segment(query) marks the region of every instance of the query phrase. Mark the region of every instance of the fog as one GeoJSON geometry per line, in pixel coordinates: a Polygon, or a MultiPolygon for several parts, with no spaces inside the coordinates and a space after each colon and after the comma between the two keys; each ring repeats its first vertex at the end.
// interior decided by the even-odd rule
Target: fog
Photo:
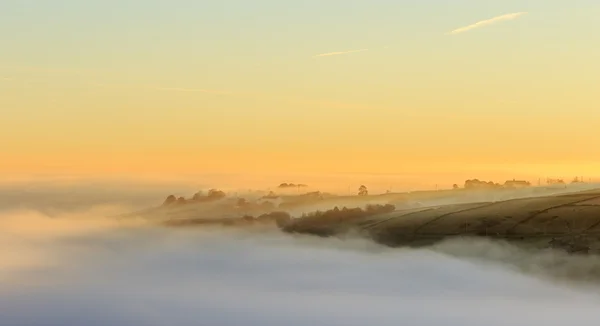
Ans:
{"type": "Polygon", "coordinates": [[[596,276],[600,268],[597,258],[568,256],[553,252],[530,252],[501,243],[460,239],[421,249],[390,249],[361,238],[329,239],[288,235],[270,227],[252,229],[198,228],[177,230],[153,226],[142,220],[116,220],[106,217],[112,213],[141,208],[166,194],[163,188],[145,185],[138,187],[125,186],[108,193],[105,189],[64,186],[52,198],[50,186],[38,196],[30,196],[19,188],[6,187],[3,191],[12,195],[12,201],[3,200],[0,214],[0,325],[366,325],[559,325],[600,322],[600,294],[596,276]],[[55,204],[58,193],[72,193],[71,200],[55,204]]]}

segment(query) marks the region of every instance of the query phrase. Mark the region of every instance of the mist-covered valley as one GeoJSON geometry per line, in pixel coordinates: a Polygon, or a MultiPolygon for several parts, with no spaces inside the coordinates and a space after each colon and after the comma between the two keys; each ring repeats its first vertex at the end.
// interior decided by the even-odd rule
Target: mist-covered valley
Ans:
{"type": "MultiPolygon", "coordinates": [[[[379,325],[563,325],[574,322],[591,323],[600,321],[598,287],[600,260],[595,256],[571,255],[553,250],[537,251],[525,249],[506,242],[486,239],[457,238],[418,248],[392,248],[378,244],[359,234],[323,238],[305,234],[282,232],[275,224],[235,227],[217,224],[198,227],[167,228],[152,217],[128,214],[154,208],[166,210],[162,202],[171,193],[195,193],[189,189],[166,185],[103,185],[95,187],[83,183],[67,185],[12,184],[2,187],[0,206],[1,261],[0,266],[0,325],[363,325],[370,322],[379,325]]],[[[346,197],[297,204],[296,210],[283,210],[295,218],[334,206],[366,209],[367,205],[388,205],[402,203],[405,198],[350,198],[346,197]]],[[[214,203],[186,204],[181,207],[208,206],[191,210],[191,218],[212,219],[214,213],[231,212],[241,196],[229,192],[214,203]]],[[[249,203],[262,196],[247,194],[245,198],[249,203]]],[[[240,210],[240,219],[247,213],[240,210]]]]}

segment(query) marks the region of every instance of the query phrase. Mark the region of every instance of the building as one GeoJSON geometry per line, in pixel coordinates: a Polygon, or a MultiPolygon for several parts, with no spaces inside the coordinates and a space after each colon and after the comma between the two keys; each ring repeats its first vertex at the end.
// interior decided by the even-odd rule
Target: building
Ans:
{"type": "Polygon", "coordinates": [[[531,183],[527,181],[512,179],[514,180],[509,180],[504,183],[504,187],[509,188],[522,188],[531,186],[531,183]]]}

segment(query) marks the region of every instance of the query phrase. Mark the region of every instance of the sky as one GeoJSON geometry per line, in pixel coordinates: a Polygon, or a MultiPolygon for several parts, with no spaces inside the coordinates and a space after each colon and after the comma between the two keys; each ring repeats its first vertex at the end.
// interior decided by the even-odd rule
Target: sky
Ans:
{"type": "Polygon", "coordinates": [[[327,173],[450,174],[471,171],[492,176],[500,173],[536,177],[600,176],[600,152],[597,147],[600,100],[594,93],[600,81],[600,20],[600,2],[589,0],[476,1],[308,0],[296,2],[270,0],[170,1],[147,0],[55,1],[7,0],[0,2],[0,149],[0,174],[73,173],[109,174],[238,173],[327,173]]]}

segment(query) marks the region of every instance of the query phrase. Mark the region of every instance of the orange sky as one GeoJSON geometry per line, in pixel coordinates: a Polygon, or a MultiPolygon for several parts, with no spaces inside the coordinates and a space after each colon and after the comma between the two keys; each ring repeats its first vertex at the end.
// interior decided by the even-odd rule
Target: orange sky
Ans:
{"type": "Polygon", "coordinates": [[[426,175],[439,172],[460,174],[467,170],[482,176],[500,177],[498,170],[517,175],[572,177],[576,175],[600,176],[600,152],[597,147],[600,100],[596,94],[600,73],[600,40],[591,32],[599,29],[600,6],[592,4],[575,8],[556,1],[526,3],[511,1],[484,6],[474,0],[456,7],[373,3],[333,14],[319,2],[307,1],[305,11],[296,11],[284,20],[277,2],[265,1],[260,8],[232,7],[229,17],[219,17],[219,4],[197,4],[183,12],[177,7],[145,8],[115,17],[110,28],[98,29],[103,9],[111,12],[109,3],[72,7],[25,8],[17,3],[0,6],[7,19],[0,19],[0,30],[17,33],[0,36],[9,41],[0,60],[0,149],[0,174],[70,173],[113,174],[252,173],[388,173],[426,175]],[[53,23],[39,20],[39,14],[54,11],[56,19],[53,23]],[[326,24],[305,25],[310,19],[328,18],[334,28],[326,24]],[[248,11],[257,10],[260,21],[246,22],[248,11]],[[160,12],[164,20],[156,25],[154,13],[160,12]],[[203,20],[190,12],[207,16],[203,20]]]}

